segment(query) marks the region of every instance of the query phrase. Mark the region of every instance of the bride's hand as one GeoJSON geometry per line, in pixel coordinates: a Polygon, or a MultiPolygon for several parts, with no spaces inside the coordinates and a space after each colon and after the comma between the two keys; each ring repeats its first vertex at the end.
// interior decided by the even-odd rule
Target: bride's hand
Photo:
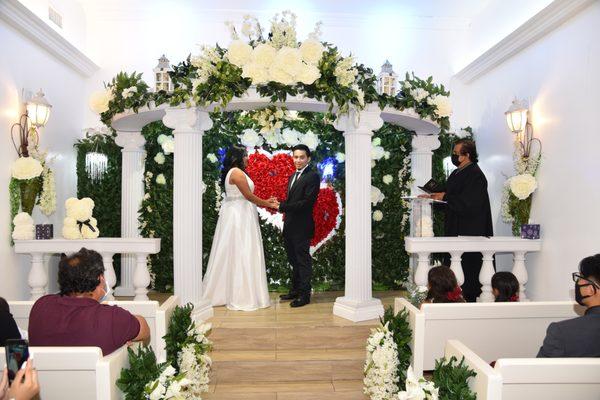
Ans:
{"type": "Polygon", "coordinates": [[[268,207],[273,209],[278,210],[279,206],[279,202],[275,197],[271,197],[271,198],[267,200],[267,205],[268,207]]]}

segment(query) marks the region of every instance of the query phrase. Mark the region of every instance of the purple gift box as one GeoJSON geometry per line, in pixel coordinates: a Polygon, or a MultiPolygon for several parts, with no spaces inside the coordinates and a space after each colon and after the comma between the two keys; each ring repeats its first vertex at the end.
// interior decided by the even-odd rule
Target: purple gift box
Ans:
{"type": "Polygon", "coordinates": [[[526,239],[539,239],[540,237],[540,225],[538,224],[523,224],[521,227],[521,238],[526,239]]]}
{"type": "Polygon", "coordinates": [[[35,236],[37,240],[44,239],[52,239],[53,237],[53,225],[51,224],[37,224],[35,227],[36,236],[35,236]]]}

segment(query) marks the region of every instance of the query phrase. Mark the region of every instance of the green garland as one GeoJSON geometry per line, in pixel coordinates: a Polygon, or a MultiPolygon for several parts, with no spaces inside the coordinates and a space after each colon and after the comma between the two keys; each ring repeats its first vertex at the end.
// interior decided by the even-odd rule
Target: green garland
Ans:
{"type": "Polygon", "coordinates": [[[477,396],[469,387],[468,380],[478,375],[464,363],[464,356],[460,362],[453,356],[448,360],[444,358],[436,360],[435,367],[433,374],[433,381],[439,390],[439,400],[476,400],[477,396]]]}

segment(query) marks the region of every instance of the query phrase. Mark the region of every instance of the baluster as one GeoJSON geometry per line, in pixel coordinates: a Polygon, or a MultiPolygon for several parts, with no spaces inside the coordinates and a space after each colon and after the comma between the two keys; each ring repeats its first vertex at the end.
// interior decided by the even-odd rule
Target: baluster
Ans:
{"type": "Polygon", "coordinates": [[[451,261],[450,268],[454,273],[457,280],[459,287],[464,283],[464,275],[461,262],[462,256],[463,251],[454,251],[450,253],[451,255],[451,261]]]}
{"type": "Polygon", "coordinates": [[[520,289],[519,296],[519,301],[528,301],[526,296],[525,287],[528,280],[528,275],[525,264],[525,256],[526,252],[522,251],[515,251],[513,254],[513,260],[514,260],[512,272],[518,280],[520,289]]]}
{"type": "Polygon", "coordinates": [[[430,267],[430,252],[419,252],[417,262],[417,268],[415,272],[414,279],[415,284],[419,286],[422,291],[426,291],[428,282],[428,274],[430,267]]]}
{"type": "Polygon", "coordinates": [[[133,278],[133,283],[135,290],[135,295],[134,300],[137,301],[149,300],[147,295],[148,291],[148,287],[151,282],[151,278],[147,266],[147,254],[143,253],[136,253],[136,265],[133,278]]]}
{"type": "MultiPolygon", "coordinates": [[[[104,275],[106,281],[109,287],[113,289],[116,284],[116,276],[113,264],[113,253],[102,252],[101,253],[105,270],[104,275]]],[[[111,293],[106,300],[114,300],[113,294],[111,293]]]]}
{"type": "Polygon", "coordinates": [[[30,300],[34,301],[47,294],[48,275],[46,269],[44,265],[44,253],[31,253],[32,260],[30,272],[28,278],[28,283],[31,288],[30,293],[31,293],[30,300]]]}
{"type": "Polygon", "coordinates": [[[492,277],[495,273],[493,263],[493,258],[494,252],[488,251],[482,252],[483,258],[482,267],[479,276],[479,280],[482,285],[482,291],[481,295],[477,299],[478,302],[493,302],[495,299],[493,295],[491,285],[491,281],[492,277]]]}

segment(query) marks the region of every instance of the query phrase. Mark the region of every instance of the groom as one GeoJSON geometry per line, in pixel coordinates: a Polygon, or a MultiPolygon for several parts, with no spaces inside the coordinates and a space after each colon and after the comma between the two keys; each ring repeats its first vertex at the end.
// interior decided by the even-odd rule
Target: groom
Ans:
{"type": "Polygon", "coordinates": [[[305,144],[298,144],[292,148],[294,165],[297,171],[289,178],[287,199],[278,204],[278,210],[284,214],[284,226],[283,230],[284,242],[288,260],[292,267],[292,287],[289,293],[279,297],[283,300],[292,300],[291,307],[301,307],[310,303],[311,290],[312,258],[309,252],[311,240],[314,234],[313,208],[316,202],[320,188],[320,178],[318,172],[309,165],[311,158],[311,151],[305,144]]]}

